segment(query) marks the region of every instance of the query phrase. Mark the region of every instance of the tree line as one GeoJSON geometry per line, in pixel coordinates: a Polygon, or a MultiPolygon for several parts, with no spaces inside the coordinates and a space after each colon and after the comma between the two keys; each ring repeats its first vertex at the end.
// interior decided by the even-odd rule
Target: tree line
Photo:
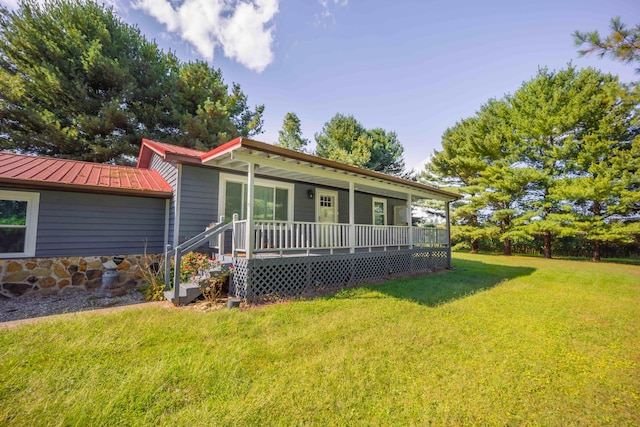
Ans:
{"type": "Polygon", "coordinates": [[[513,244],[541,240],[543,255],[549,259],[552,255],[552,241],[558,238],[579,236],[592,244],[593,260],[600,260],[602,244],[632,244],[640,233],[640,129],[638,119],[639,87],[621,84],[617,77],[589,68],[580,70],[570,67],[556,72],[541,68],[535,77],[521,86],[514,94],[491,100],[481,107],[475,116],[462,120],[445,132],[442,141],[443,149],[434,153],[423,179],[437,181],[454,189],[464,196],[453,213],[456,222],[455,237],[473,252],[477,252],[482,240],[498,240],[502,242],[504,254],[511,255],[513,244]]]}

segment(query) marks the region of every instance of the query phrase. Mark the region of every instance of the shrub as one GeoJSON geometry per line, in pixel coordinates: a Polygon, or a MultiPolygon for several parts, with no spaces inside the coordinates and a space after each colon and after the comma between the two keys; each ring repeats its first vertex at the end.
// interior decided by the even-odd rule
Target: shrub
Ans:
{"type": "Polygon", "coordinates": [[[206,301],[210,302],[214,302],[221,297],[224,292],[228,291],[228,283],[232,268],[228,268],[215,259],[209,259],[209,265],[208,274],[198,282],[198,284],[201,290],[202,294],[206,301]]]}
{"type": "Polygon", "coordinates": [[[207,276],[213,265],[216,262],[215,259],[210,259],[207,255],[197,252],[190,252],[181,257],[180,278],[182,282],[193,280],[199,276],[207,276]]]}
{"type": "Polygon", "coordinates": [[[147,301],[160,301],[165,300],[164,294],[165,288],[164,278],[165,279],[164,269],[160,266],[164,265],[163,257],[158,261],[151,260],[145,253],[141,267],[143,274],[143,282],[138,289],[143,295],[147,301]]]}
{"type": "MultiPolygon", "coordinates": [[[[181,283],[197,280],[200,288],[205,299],[210,302],[215,302],[224,293],[228,291],[229,278],[233,267],[229,268],[223,265],[218,261],[204,254],[196,252],[190,252],[181,257],[180,276],[181,283]]],[[[143,268],[143,283],[138,289],[148,301],[157,301],[165,299],[164,294],[165,289],[164,256],[156,263],[145,255],[143,268]]],[[[175,272],[174,261],[171,259],[170,282],[172,284],[175,272]]]]}

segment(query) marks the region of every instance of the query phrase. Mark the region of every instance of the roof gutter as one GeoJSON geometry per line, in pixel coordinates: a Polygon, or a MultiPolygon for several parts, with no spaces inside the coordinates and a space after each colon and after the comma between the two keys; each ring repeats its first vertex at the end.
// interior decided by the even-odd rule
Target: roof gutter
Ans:
{"type": "Polygon", "coordinates": [[[93,193],[117,195],[135,196],[157,198],[170,198],[172,192],[147,190],[123,189],[101,186],[58,183],[53,183],[38,181],[23,180],[3,178],[0,177],[0,185],[4,187],[13,188],[39,190],[49,190],[70,191],[88,193],[93,193]]]}

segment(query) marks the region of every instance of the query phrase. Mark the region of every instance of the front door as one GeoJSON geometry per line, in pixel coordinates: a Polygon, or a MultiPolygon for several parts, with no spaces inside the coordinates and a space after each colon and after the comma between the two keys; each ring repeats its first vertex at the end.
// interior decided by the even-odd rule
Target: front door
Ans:
{"type": "Polygon", "coordinates": [[[317,197],[317,202],[316,209],[318,222],[323,223],[338,223],[338,193],[333,191],[319,189],[316,191],[317,197]]]}
{"type": "Polygon", "coordinates": [[[333,227],[330,223],[338,223],[338,193],[334,191],[317,189],[316,192],[316,213],[318,224],[316,224],[314,247],[330,247],[336,245],[336,238],[333,227]]]}

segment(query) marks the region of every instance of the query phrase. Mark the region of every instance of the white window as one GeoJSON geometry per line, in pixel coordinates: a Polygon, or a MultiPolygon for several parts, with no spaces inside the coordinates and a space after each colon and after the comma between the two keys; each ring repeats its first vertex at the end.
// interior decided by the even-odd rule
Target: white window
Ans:
{"type": "Polygon", "coordinates": [[[372,205],[373,225],[387,225],[387,205],[386,199],[376,198],[372,198],[372,205]]]}
{"type": "MultiPolygon", "coordinates": [[[[253,207],[255,220],[267,220],[288,221],[293,219],[293,205],[294,185],[292,184],[266,180],[257,179],[254,186],[254,205],[253,207]]],[[[238,214],[239,219],[246,219],[247,185],[247,181],[246,177],[221,174],[221,201],[220,205],[225,210],[220,214],[225,216],[225,221],[230,222],[234,213],[238,214]]]]}
{"type": "Polygon", "coordinates": [[[0,190],[0,258],[21,257],[31,257],[35,255],[39,202],[39,193],[11,191],[0,190]]]}
{"type": "Polygon", "coordinates": [[[397,205],[393,207],[394,213],[394,225],[407,226],[408,224],[408,219],[409,219],[407,214],[409,210],[407,206],[397,205]]]}

